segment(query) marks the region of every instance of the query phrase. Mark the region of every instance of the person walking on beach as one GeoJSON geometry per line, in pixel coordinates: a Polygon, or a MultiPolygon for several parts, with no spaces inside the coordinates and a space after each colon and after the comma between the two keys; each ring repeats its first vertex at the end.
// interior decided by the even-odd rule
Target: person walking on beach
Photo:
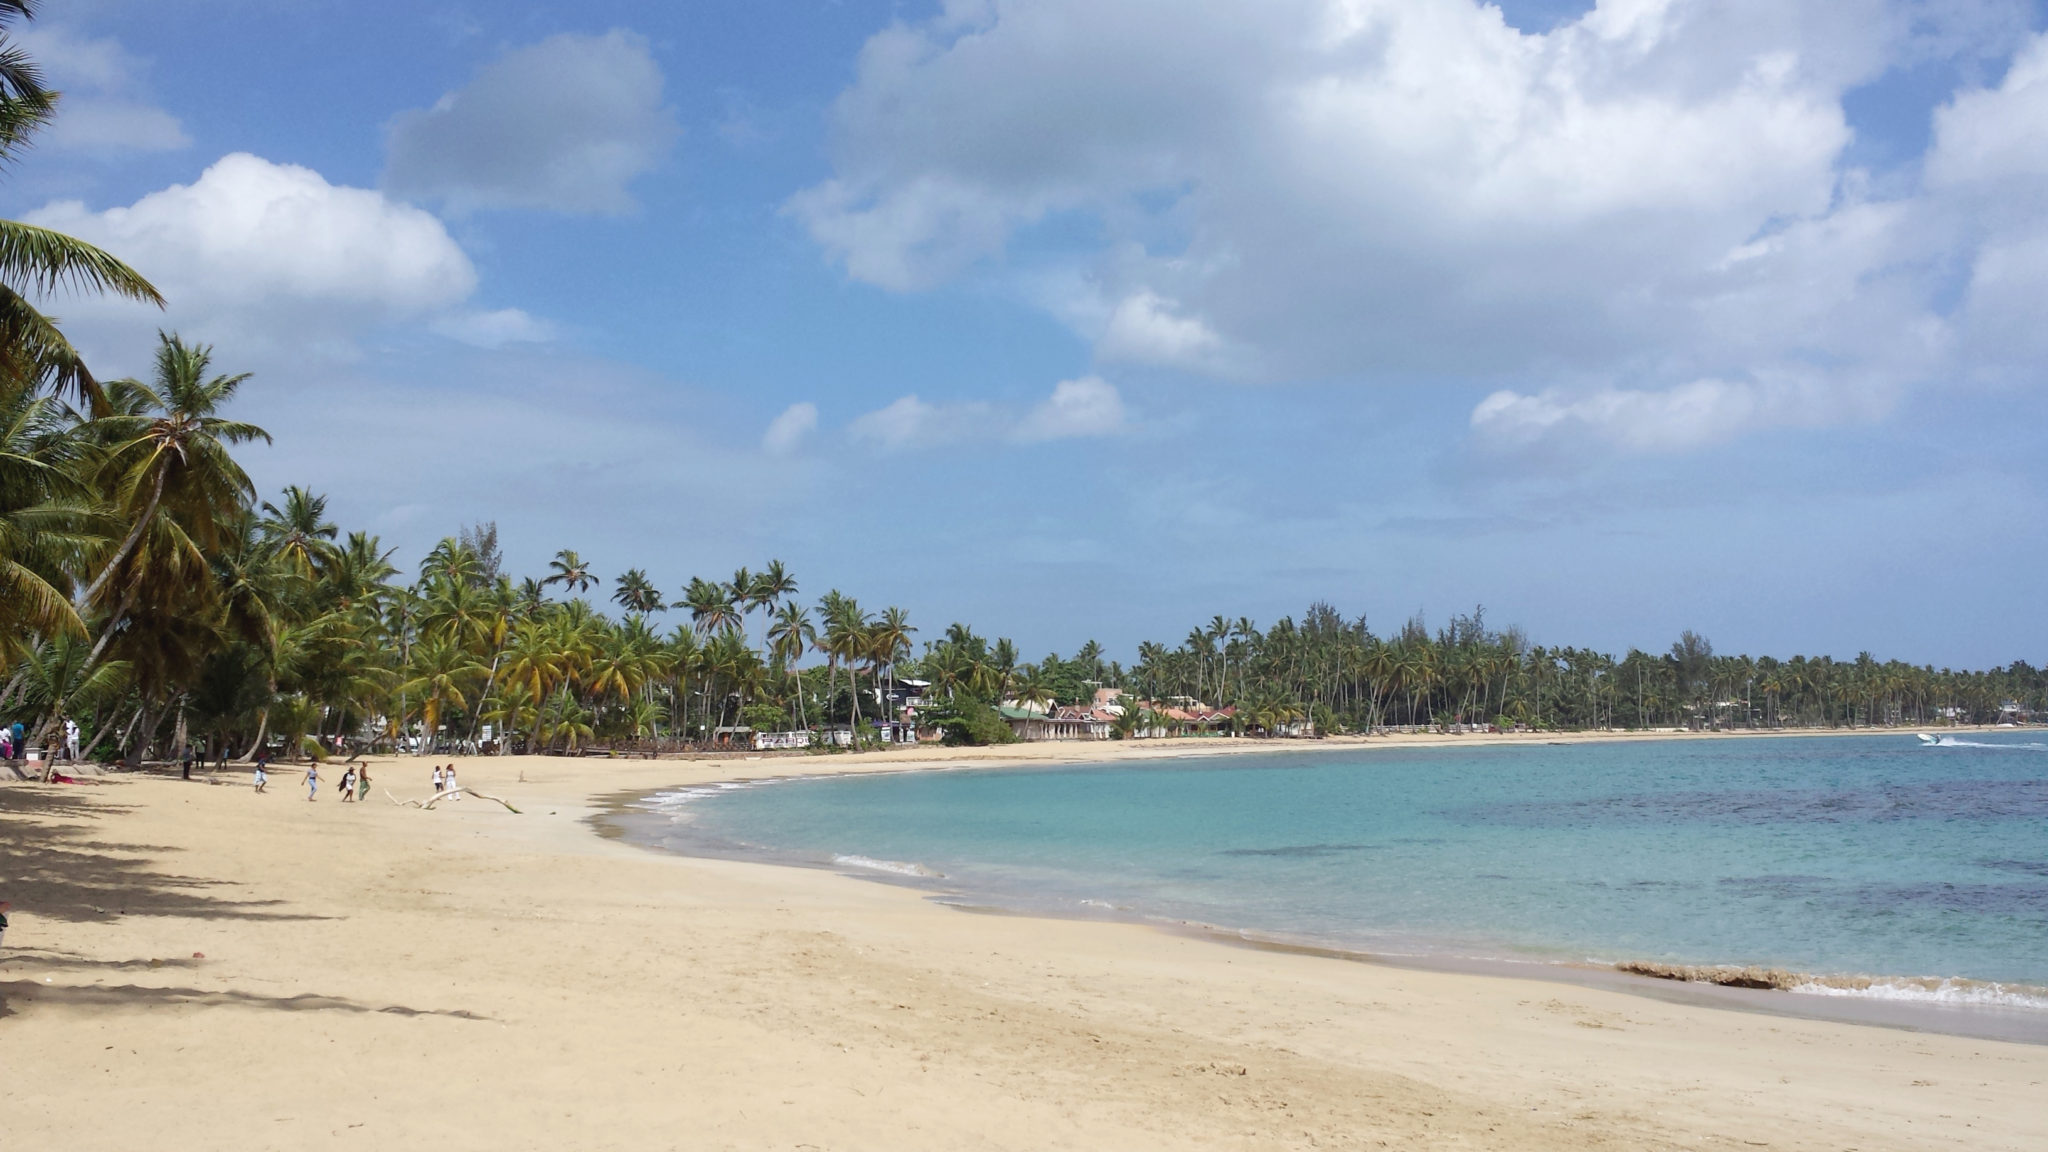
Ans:
{"type": "Polygon", "coordinates": [[[317,761],[309,765],[305,775],[308,792],[307,800],[311,802],[315,800],[319,778],[318,773],[318,765],[317,761]]]}
{"type": "Polygon", "coordinates": [[[444,779],[441,765],[435,764],[432,771],[432,783],[434,792],[437,796],[444,791],[444,779]]]}
{"type": "Polygon", "coordinates": [[[64,745],[67,760],[76,763],[80,757],[79,741],[80,737],[80,729],[75,719],[67,718],[64,722],[64,745]]]}
{"type": "Polygon", "coordinates": [[[338,792],[343,803],[354,802],[355,771],[352,767],[345,769],[338,785],[338,792]]]}
{"type": "Polygon", "coordinates": [[[254,791],[258,794],[264,794],[267,783],[267,775],[264,758],[259,756],[256,762],[254,772],[254,791]]]}
{"type": "Polygon", "coordinates": [[[357,797],[360,802],[366,800],[370,789],[370,777],[367,767],[367,762],[356,770],[357,797]]]}
{"type": "Polygon", "coordinates": [[[456,776],[456,766],[452,761],[447,767],[443,778],[446,792],[450,793],[451,802],[460,801],[460,792],[456,776]]]}
{"type": "Polygon", "coordinates": [[[0,946],[4,946],[4,937],[8,924],[7,914],[11,909],[11,903],[0,899],[0,946]]]}

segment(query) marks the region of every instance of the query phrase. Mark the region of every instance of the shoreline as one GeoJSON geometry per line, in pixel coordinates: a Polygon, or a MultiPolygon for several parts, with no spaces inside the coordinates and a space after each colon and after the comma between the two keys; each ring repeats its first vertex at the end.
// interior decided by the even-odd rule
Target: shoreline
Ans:
{"type": "MultiPolygon", "coordinates": [[[[1024,761],[990,755],[957,764],[942,756],[908,757],[869,752],[854,770],[794,772],[730,777],[657,793],[613,793],[590,822],[597,833],[652,852],[819,871],[916,892],[936,906],[964,912],[1092,923],[1117,923],[1231,946],[1411,970],[1477,975],[1596,988],[1704,1008],[2048,1046],[2048,1006],[1946,1002],[1933,999],[1820,993],[1789,987],[1760,988],[1648,975],[1625,969],[1633,961],[1549,960],[1473,955],[1418,939],[1415,953],[1348,947],[1334,941],[1175,918],[1126,908],[1072,908],[1004,902],[999,895],[962,890],[942,876],[923,876],[894,869],[716,843],[670,832],[672,812],[649,803],[659,796],[798,781],[915,772],[980,771],[1108,767],[1129,763],[1199,759],[1201,753],[1150,753],[1138,745],[1114,757],[1044,754],[1024,761]]],[[[1459,748],[1476,746],[1468,737],[1419,734],[1396,746],[1376,737],[1373,742],[1232,740],[1209,755],[1404,748],[1459,748]]],[[[1928,977],[1905,973],[1787,973],[1819,987],[1861,979],[1902,987],[1926,981],[2038,997],[2041,987],[1957,977],[1928,977]]],[[[1493,734],[1484,743],[1498,747],[1753,735],[1749,733],[1617,733],[1579,742],[1493,734]]],[[[1810,729],[1754,734],[1755,738],[1826,736],[1836,732],[1810,729]]],[[[1106,743],[1075,741],[1051,746],[1079,754],[1106,743]]],[[[1857,734],[1915,735],[1919,730],[1856,729],[1857,734]]],[[[1987,733],[2026,730],[1980,726],[1943,731],[1987,733]]],[[[966,750],[996,754],[1015,745],[966,750]]],[[[1183,743],[1205,743],[1219,738],[1193,737],[1183,743]]]]}
{"type": "MultiPolygon", "coordinates": [[[[909,889],[812,870],[673,855],[601,835],[608,799],[740,778],[931,766],[838,757],[700,762],[458,757],[463,781],[523,809],[464,801],[425,812],[385,801],[424,796],[430,759],[375,759],[371,805],[308,804],[283,765],[262,798],[234,771],[209,782],[137,773],[97,786],[0,785],[0,896],[16,903],[0,964],[0,1041],[34,1073],[0,1079],[0,1104],[22,1146],[234,1148],[400,1146],[489,1149],[587,1146],[932,1150],[1146,1147],[1251,1149],[1442,1145],[1539,1150],[1727,1146],[2027,1149],[2047,1145],[2048,1051],[2038,1046],[1732,1011],[1571,984],[1348,963],[1114,923],[960,914],[909,889]]],[[[1066,753],[1099,762],[1100,746],[1066,753]]]]}

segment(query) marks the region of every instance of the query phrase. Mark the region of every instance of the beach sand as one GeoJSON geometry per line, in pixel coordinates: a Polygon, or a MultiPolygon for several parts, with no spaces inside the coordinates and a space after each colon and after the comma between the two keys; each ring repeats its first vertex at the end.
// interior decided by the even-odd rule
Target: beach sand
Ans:
{"type": "MultiPolygon", "coordinates": [[[[936,905],[914,891],[813,870],[660,855],[601,835],[592,820],[620,795],[739,777],[954,763],[1074,760],[1189,751],[1166,743],[675,763],[504,757],[461,761],[462,783],[510,799],[523,815],[475,798],[427,812],[386,800],[426,797],[429,760],[378,759],[370,804],[337,804],[329,768],[316,804],[283,766],[261,797],[235,772],[218,784],[130,774],[98,786],[0,785],[0,896],[16,906],[0,960],[0,1130],[9,1149],[540,1148],[705,1149],[2048,1148],[2048,1048],[1730,1011],[1558,983],[1397,968],[1237,947],[1139,925],[976,914],[936,905]]],[[[1205,741],[1192,748],[1218,753],[1247,742],[1205,741]]]]}

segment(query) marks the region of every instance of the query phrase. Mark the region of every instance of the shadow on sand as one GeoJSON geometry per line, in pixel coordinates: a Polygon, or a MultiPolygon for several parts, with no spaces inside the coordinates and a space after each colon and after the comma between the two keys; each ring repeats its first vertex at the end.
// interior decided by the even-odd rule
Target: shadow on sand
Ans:
{"type": "Polygon", "coordinates": [[[280,911],[281,900],[234,900],[231,883],[178,875],[138,856],[175,851],[167,847],[96,839],[93,834],[101,820],[125,810],[121,805],[87,798],[52,787],[16,786],[0,788],[0,880],[6,883],[5,899],[46,918],[74,921],[97,921],[120,914],[217,919],[315,920],[324,918],[280,911]]]}

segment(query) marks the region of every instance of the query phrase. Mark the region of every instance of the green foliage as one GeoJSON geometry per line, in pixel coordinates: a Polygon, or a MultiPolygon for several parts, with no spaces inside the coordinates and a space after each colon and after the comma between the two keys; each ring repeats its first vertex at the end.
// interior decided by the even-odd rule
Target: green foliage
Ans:
{"type": "Polygon", "coordinates": [[[984,701],[970,696],[959,696],[947,703],[931,707],[920,718],[922,723],[941,732],[944,744],[956,746],[980,746],[1016,743],[1018,739],[1011,727],[993,707],[984,701]]]}

